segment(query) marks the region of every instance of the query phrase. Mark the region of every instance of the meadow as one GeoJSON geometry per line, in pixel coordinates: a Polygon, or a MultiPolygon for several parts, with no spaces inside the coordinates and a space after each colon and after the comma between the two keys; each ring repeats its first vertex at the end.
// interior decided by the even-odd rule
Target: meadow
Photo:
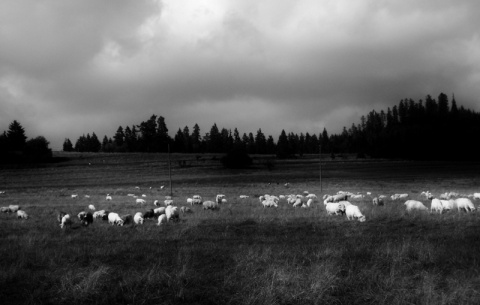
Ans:
{"type": "Polygon", "coordinates": [[[128,214],[153,208],[153,201],[170,194],[168,157],[163,154],[98,154],[56,153],[61,162],[32,167],[6,166],[0,169],[0,207],[18,203],[31,217],[23,221],[10,214],[0,214],[0,304],[465,304],[480,304],[480,213],[460,213],[451,211],[440,215],[425,213],[406,213],[403,202],[387,200],[384,207],[372,206],[372,197],[350,201],[361,208],[367,222],[346,221],[346,216],[327,216],[320,196],[343,191],[390,195],[396,193],[408,193],[410,198],[431,204],[419,194],[427,190],[437,195],[450,190],[466,194],[480,191],[480,163],[448,162],[417,162],[323,157],[320,181],[318,156],[305,156],[292,160],[275,160],[271,157],[254,156],[254,168],[238,170],[223,169],[216,155],[171,155],[172,194],[176,206],[186,206],[186,199],[197,193],[212,201],[216,194],[225,194],[228,201],[217,211],[205,211],[199,206],[193,206],[193,214],[180,215],[180,221],[159,227],[152,219],[141,226],[127,225],[123,227],[111,226],[105,221],[95,221],[90,227],[82,227],[78,221],[69,228],[61,230],[56,220],[56,212],[63,211],[76,215],[92,203],[96,208],[128,214]],[[294,209],[283,200],[277,208],[263,208],[257,197],[261,195],[302,194],[305,190],[320,197],[313,207],[294,209]],[[148,204],[140,207],[128,193],[145,194],[148,204]],[[104,200],[107,193],[113,197],[112,201],[104,200]],[[72,199],[70,194],[79,194],[79,199],[72,199]],[[249,199],[240,199],[239,195],[250,195],[249,199]]]}

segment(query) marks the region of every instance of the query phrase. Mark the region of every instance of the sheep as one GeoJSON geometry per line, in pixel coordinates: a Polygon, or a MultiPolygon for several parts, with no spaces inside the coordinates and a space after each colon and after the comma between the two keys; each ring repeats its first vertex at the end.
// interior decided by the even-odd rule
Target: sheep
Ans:
{"type": "Polygon", "coordinates": [[[250,197],[247,195],[240,195],[239,198],[242,199],[246,199],[250,197]]]}
{"type": "Polygon", "coordinates": [[[155,217],[155,213],[153,209],[151,209],[149,210],[144,213],[143,214],[144,219],[148,219],[153,218],[155,217]]]}
{"type": "Polygon", "coordinates": [[[193,198],[187,198],[187,204],[193,205],[193,198]]]}
{"type": "Polygon", "coordinates": [[[86,212],[82,211],[83,212],[79,212],[77,216],[80,221],[84,219],[83,218],[86,216],[86,212]]]}
{"type": "Polygon", "coordinates": [[[92,223],[93,223],[93,216],[91,212],[87,212],[81,220],[82,225],[87,226],[92,223]]]}
{"type": "Polygon", "coordinates": [[[22,219],[28,219],[29,217],[26,212],[22,210],[18,210],[17,213],[17,218],[22,219]]]}
{"type": "Polygon", "coordinates": [[[65,214],[61,217],[60,222],[60,228],[62,228],[62,229],[67,226],[70,226],[72,222],[71,221],[70,216],[69,214],[65,214]]]}
{"type": "Polygon", "coordinates": [[[169,199],[168,199],[164,201],[165,206],[169,206],[173,205],[173,200],[169,199]]]}
{"type": "Polygon", "coordinates": [[[264,208],[267,207],[278,207],[278,204],[273,200],[264,200],[262,203],[262,204],[264,208]]]}
{"type": "Polygon", "coordinates": [[[0,210],[0,212],[7,213],[11,213],[11,211],[9,207],[1,207],[0,210]]]}
{"type": "Polygon", "coordinates": [[[118,213],[113,213],[113,212],[108,214],[108,221],[110,225],[114,225],[116,224],[118,226],[123,226],[124,222],[120,217],[118,213]]]}
{"type": "Polygon", "coordinates": [[[213,210],[219,209],[219,207],[217,203],[212,201],[207,201],[203,202],[203,209],[206,210],[210,209],[213,210]]]}
{"type": "Polygon", "coordinates": [[[106,196],[106,200],[109,201],[113,200],[112,199],[112,198],[108,193],[106,196]]]}
{"type": "Polygon", "coordinates": [[[454,200],[440,200],[440,201],[442,205],[442,211],[448,211],[452,210],[455,204],[454,200]]]}
{"type": "Polygon", "coordinates": [[[158,208],[157,208],[153,210],[155,214],[155,216],[163,214],[165,214],[166,208],[164,207],[160,207],[158,208]]]}
{"type": "Polygon", "coordinates": [[[19,205],[9,205],[9,208],[11,213],[15,213],[19,210],[21,209],[19,205]]]}
{"type": "Polygon", "coordinates": [[[302,206],[302,202],[303,203],[301,198],[297,198],[295,202],[294,204],[293,202],[293,206],[294,208],[302,206]]]}
{"type": "Polygon", "coordinates": [[[89,210],[94,211],[95,211],[95,206],[91,204],[88,206],[88,208],[89,210]]]}
{"type": "Polygon", "coordinates": [[[134,222],[133,217],[131,214],[128,214],[120,216],[121,220],[123,221],[123,225],[132,224],[134,222]]]}
{"type": "Polygon", "coordinates": [[[423,204],[422,202],[414,200],[407,200],[404,204],[406,207],[406,211],[409,212],[414,211],[412,210],[426,211],[428,210],[423,204]]]}
{"type": "Polygon", "coordinates": [[[90,198],[90,196],[88,195],[83,196],[86,198],[90,198]]]}
{"type": "Polygon", "coordinates": [[[373,199],[373,205],[383,206],[384,204],[384,202],[382,198],[376,197],[374,198],[373,199]]]}
{"type": "Polygon", "coordinates": [[[326,210],[328,215],[334,215],[332,214],[339,215],[344,214],[345,212],[345,208],[344,204],[340,203],[327,203],[325,206],[326,210]]]}
{"type": "Polygon", "coordinates": [[[141,197],[146,198],[148,196],[146,194],[142,194],[141,197]]]}
{"type": "Polygon", "coordinates": [[[405,194],[395,194],[391,196],[391,198],[392,200],[403,199],[408,197],[408,194],[404,193],[405,194]]]}
{"type": "Polygon", "coordinates": [[[202,204],[203,202],[202,197],[199,195],[193,195],[192,200],[192,201],[191,205],[198,204],[202,204]]]}
{"type": "Polygon", "coordinates": [[[357,219],[360,222],[364,222],[366,221],[366,217],[362,214],[357,205],[348,205],[345,209],[345,213],[346,215],[348,220],[353,220],[357,219]]]}
{"type": "Polygon", "coordinates": [[[221,194],[217,194],[216,197],[216,201],[218,204],[222,203],[222,201],[225,197],[225,195],[221,194]]]}
{"type": "Polygon", "coordinates": [[[330,202],[337,202],[347,200],[349,196],[350,195],[345,193],[341,193],[336,195],[326,197],[324,201],[324,203],[325,205],[330,202]]]}
{"type": "Polygon", "coordinates": [[[309,207],[313,204],[314,200],[313,198],[309,198],[306,204],[307,207],[309,207]]]}
{"type": "Polygon", "coordinates": [[[95,211],[93,214],[93,218],[105,218],[103,217],[107,214],[105,210],[101,210],[99,211],[95,211]]]}
{"type": "Polygon", "coordinates": [[[458,211],[463,210],[467,211],[465,212],[475,211],[475,208],[473,204],[470,199],[466,198],[457,198],[459,199],[455,199],[454,201],[458,210],[458,211]]]}
{"type": "Polygon", "coordinates": [[[71,197],[73,199],[77,199],[78,198],[78,194],[72,194],[71,197]]]}
{"type": "Polygon", "coordinates": [[[153,204],[156,206],[159,206],[160,204],[159,200],[154,200],[153,204]]]}
{"type": "Polygon", "coordinates": [[[135,224],[138,225],[143,225],[144,221],[143,213],[139,212],[137,212],[134,217],[133,219],[135,224]]]}
{"type": "Polygon", "coordinates": [[[165,196],[165,200],[172,200],[172,197],[170,196],[165,196]]]}
{"type": "Polygon", "coordinates": [[[146,204],[146,200],[139,198],[136,199],[136,204],[146,204]]]}
{"type": "Polygon", "coordinates": [[[167,221],[174,220],[179,220],[179,212],[177,207],[173,206],[167,206],[166,210],[165,208],[165,213],[167,220],[167,221]]]}
{"type": "Polygon", "coordinates": [[[134,194],[131,193],[127,194],[127,196],[134,197],[136,195],[134,194]]]}
{"type": "Polygon", "coordinates": [[[476,199],[480,199],[480,193],[474,193],[473,196],[474,201],[476,199]]]}
{"type": "Polygon", "coordinates": [[[353,205],[348,201],[342,201],[338,202],[338,203],[343,205],[345,208],[350,205],[353,205]]]}
{"type": "Polygon", "coordinates": [[[183,214],[188,213],[193,213],[193,211],[188,207],[182,206],[180,209],[180,210],[183,214]]]}
{"type": "Polygon", "coordinates": [[[364,195],[360,194],[353,194],[349,197],[352,199],[363,199],[364,197],[364,195]]]}
{"type": "Polygon", "coordinates": [[[436,212],[440,214],[443,212],[443,207],[442,203],[439,199],[435,198],[433,198],[431,202],[431,206],[430,211],[431,213],[436,212]]]}
{"type": "Polygon", "coordinates": [[[314,194],[309,194],[305,197],[307,198],[312,199],[317,199],[317,196],[314,194]]]}
{"type": "Polygon", "coordinates": [[[158,217],[158,221],[157,225],[159,226],[167,222],[167,218],[165,214],[163,214],[158,217]]]}

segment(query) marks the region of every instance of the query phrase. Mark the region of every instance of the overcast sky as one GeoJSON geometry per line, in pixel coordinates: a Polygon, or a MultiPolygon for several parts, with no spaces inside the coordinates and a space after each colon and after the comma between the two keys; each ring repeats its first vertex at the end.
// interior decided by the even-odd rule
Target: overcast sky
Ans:
{"type": "Polygon", "coordinates": [[[318,134],[326,127],[330,133],[339,132],[343,126],[359,123],[361,115],[396,105],[404,98],[423,99],[428,93],[436,98],[442,91],[450,97],[454,93],[458,104],[480,111],[480,0],[377,1],[315,0],[310,1],[288,0],[167,0],[163,1],[117,0],[1,0],[0,5],[0,131],[7,130],[12,120],[17,120],[25,127],[28,137],[45,136],[53,149],[60,149],[65,138],[74,141],[83,134],[95,132],[100,139],[105,135],[112,137],[119,126],[138,124],[154,114],[164,116],[171,135],[181,128],[198,123],[204,136],[215,122],[219,128],[238,128],[241,134],[255,133],[259,129],[276,140],[282,128],[288,132],[318,134]]]}

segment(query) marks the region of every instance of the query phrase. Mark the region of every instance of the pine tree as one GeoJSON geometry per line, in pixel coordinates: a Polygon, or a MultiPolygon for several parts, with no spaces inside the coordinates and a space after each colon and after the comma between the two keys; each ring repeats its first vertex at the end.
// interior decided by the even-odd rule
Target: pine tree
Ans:
{"type": "Polygon", "coordinates": [[[22,151],[25,145],[27,137],[26,137],[24,128],[22,126],[18,121],[14,120],[9,126],[9,128],[6,134],[7,138],[8,148],[8,150],[13,151],[22,151]]]}
{"type": "Polygon", "coordinates": [[[71,139],[65,138],[63,145],[63,151],[68,152],[70,152],[74,150],[73,147],[73,145],[70,140],[71,139]]]}
{"type": "Polygon", "coordinates": [[[201,139],[200,130],[200,126],[199,128],[198,124],[195,124],[193,128],[193,130],[191,136],[192,151],[195,153],[200,152],[201,139]]]}

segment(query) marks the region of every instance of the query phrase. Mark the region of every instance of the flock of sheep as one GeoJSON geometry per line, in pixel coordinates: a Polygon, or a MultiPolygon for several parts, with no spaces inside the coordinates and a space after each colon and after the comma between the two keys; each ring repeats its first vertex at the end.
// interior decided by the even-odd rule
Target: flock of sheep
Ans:
{"type": "MultiPolygon", "coordinates": [[[[96,219],[106,220],[111,225],[123,226],[129,224],[142,225],[146,219],[156,219],[159,226],[171,221],[179,220],[179,213],[193,213],[192,209],[187,206],[178,207],[173,205],[174,202],[170,196],[166,196],[162,205],[158,199],[153,202],[156,207],[143,212],[136,212],[135,215],[127,214],[121,216],[117,213],[104,210],[97,211],[93,205],[89,205],[87,211],[82,211],[77,214],[77,218],[83,226],[88,226],[96,219]]],[[[336,195],[323,195],[323,202],[327,215],[346,215],[348,220],[366,221],[366,217],[362,213],[357,205],[353,204],[347,200],[363,199],[368,196],[373,197],[370,192],[364,194],[339,191],[336,195]]],[[[441,194],[437,197],[427,191],[420,194],[430,201],[430,213],[443,213],[454,209],[468,212],[475,211],[475,207],[470,198],[480,199],[480,192],[468,195],[463,195],[453,192],[441,194]]],[[[299,207],[304,208],[312,207],[318,200],[316,195],[306,191],[302,194],[295,194],[274,196],[266,194],[257,197],[264,208],[271,207],[276,208],[283,201],[295,208],[299,207]]],[[[218,210],[221,204],[227,203],[226,195],[218,194],[213,202],[209,200],[204,201],[200,195],[195,195],[187,199],[186,203],[192,205],[201,205],[204,210],[218,210]]],[[[429,210],[421,201],[408,199],[404,204],[407,212],[429,210]]],[[[0,212],[9,213],[16,213],[18,219],[29,219],[26,212],[20,209],[19,205],[11,205],[7,207],[0,207],[0,212]]],[[[57,216],[57,221],[62,229],[71,225],[73,220],[69,213],[59,212],[57,216]]],[[[383,206],[388,196],[380,195],[371,199],[374,206],[383,206]]],[[[392,194],[389,198],[393,201],[407,199],[409,194],[392,194]]],[[[126,195],[135,198],[135,203],[142,205],[147,203],[146,199],[140,198],[133,194],[126,195]]],[[[106,194],[105,201],[112,201],[112,195],[106,194]]],[[[239,195],[241,201],[250,197],[246,195],[239,195]]],[[[78,194],[71,194],[72,199],[78,198],[78,194]]],[[[91,197],[85,194],[86,199],[91,197]]],[[[145,194],[140,197],[147,197],[145,194]]]]}

